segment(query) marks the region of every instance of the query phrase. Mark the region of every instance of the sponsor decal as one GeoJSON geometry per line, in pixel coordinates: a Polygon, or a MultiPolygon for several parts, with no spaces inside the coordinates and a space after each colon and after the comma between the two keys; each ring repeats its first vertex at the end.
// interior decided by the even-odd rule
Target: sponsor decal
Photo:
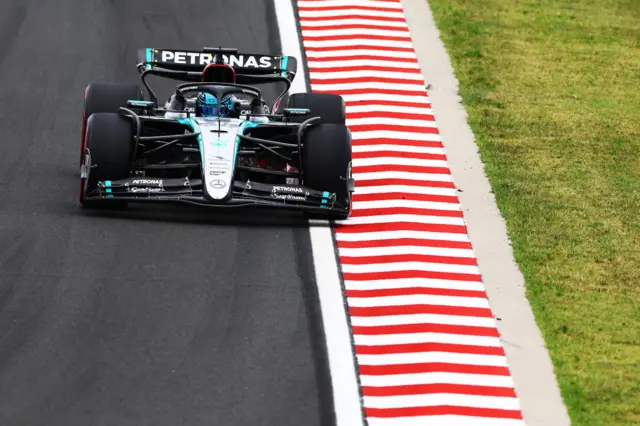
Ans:
{"type": "Polygon", "coordinates": [[[274,186],[272,190],[274,194],[278,192],[293,193],[303,193],[307,192],[302,188],[300,187],[290,186],[274,186]]]}
{"type": "Polygon", "coordinates": [[[163,185],[163,179],[134,179],[131,183],[131,185],[136,185],[143,186],[141,185],[153,186],[162,187],[163,185]]]}
{"type": "Polygon", "coordinates": [[[304,116],[309,115],[310,111],[309,109],[291,108],[287,108],[286,111],[290,116],[304,116]]]}
{"type": "Polygon", "coordinates": [[[286,200],[291,200],[306,201],[309,194],[306,190],[300,187],[290,186],[274,186],[272,189],[272,194],[271,194],[274,198],[286,200]]]}
{"type": "Polygon", "coordinates": [[[213,188],[217,189],[221,189],[227,186],[226,182],[225,182],[221,180],[214,180],[209,182],[209,185],[213,188]]]}
{"type": "Polygon", "coordinates": [[[278,199],[288,200],[305,201],[306,201],[306,196],[300,196],[289,194],[274,194],[273,196],[278,199]]]}
{"type": "Polygon", "coordinates": [[[215,176],[221,175],[225,173],[225,171],[214,170],[210,170],[208,175],[215,176]]]}
{"type": "Polygon", "coordinates": [[[128,187],[128,192],[137,193],[151,193],[164,192],[164,189],[159,187],[153,188],[146,188],[130,187],[129,189],[128,187]]]}
{"type": "MultiPolygon", "coordinates": [[[[161,62],[189,65],[207,65],[215,62],[217,55],[212,55],[211,53],[193,52],[173,51],[163,50],[161,54],[161,62]]],[[[222,55],[224,63],[233,67],[252,68],[272,68],[275,66],[273,57],[267,56],[241,55],[226,55],[222,55]]]]}

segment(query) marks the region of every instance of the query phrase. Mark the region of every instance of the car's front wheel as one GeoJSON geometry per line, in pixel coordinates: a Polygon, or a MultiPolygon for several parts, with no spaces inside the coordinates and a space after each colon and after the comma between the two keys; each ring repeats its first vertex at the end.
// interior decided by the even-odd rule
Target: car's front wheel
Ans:
{"type": "Polygon", "coordinates": [[[88,118],[86,129],[86,149],[89,155],[90,163],[88,178],[81,178],[80,203],[86,207],[123,206],[124,204],[106,200],[85,200],[85,193],[96,189],[99,181],[115,180],[124,179],[130,176],[134,141],[134,126],[130,119],[115,113],[95,113],[88,118]]]}
{"type": "Polygon", "coordinates": [[[118,113],[121,107],[126,107],[129,100],[143,100],[144,98],[140,86],[132,84],[110,83],[101,82],[91,84],[86,87],[85,91],[82,126],[80,157],[80,164],[82,164],[82,153],[86,145],[85,137],[86,133],[86,126],[89,118],[96,113],[118,113]]]}
{"type": "MultiPolygon", "coordinates": [[[[351,201],[351,193],[349,187],[349,179],[351,179],[351,134],[347,126],[340,124],[321,124],[308,126],[303,133],[302,168],[304,181],[304,185],[310,188],[337,194],[336,198],[340,205],[348,208],[347,213],[335,213],[328,210],[326,215],[320,215],[326,218],[345,219],[349,216],[351,201]]],[[[320,217],[314,214],[309,217],[320,217]]]]}
{"type": "Polygon", "coordinates": [[[287,108],[296,108],[309,109],[311,113],[307,116],[292,116],[289,121],[297,122],[301,122],[313,117],[320,117],[320,119],[313,122],[317,124],[324,123],[345,124],[346,116],[344,99],[340,96],[335,94],[325,93],[298,93],[290,95],[287,108]]]}

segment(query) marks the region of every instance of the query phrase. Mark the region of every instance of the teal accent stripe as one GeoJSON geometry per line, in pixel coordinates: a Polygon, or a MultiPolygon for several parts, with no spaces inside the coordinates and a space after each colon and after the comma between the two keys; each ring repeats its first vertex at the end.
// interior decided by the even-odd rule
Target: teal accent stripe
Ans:
{"type": "Polygon", "coordinates": [[[328,198],[330,197],[330,193],[326,191],[324,191],[322,197],[323,197],[320,208],[327,208],[326,204],[328,203],[328,198]]]}
{"type": "MultiPolygon", "coordinates": [[[[147,62],[151,63],[153,60],[153,49],[151,48],[147,48],[146,51],[146,62],[147,62]]],[[[146,68],[149,69],[153,68],[152,67],[152,65],[150,64],[146,64],[146,68]]]]}
{"type": "Polygon", "coordinates": [[[105,185],[106,187],[110,187],[112,183],[112,181],[108,180],[106,182],[105,180],[105,185]]]}
{"type": "MultiPolygon", "coordinates": [[[[282,56],[281,63],[281,68],[286,70],[288,62],[288,56],[282,56]]],[[[286,72],[284,70],[282,73],[282,76],[286,76],[286,72]]]]}
{"type": "Polygon", "coordinates": [[[112,189],[111,188],[107,188],[106,191],[108,193],[112,193],[112,189]]]}

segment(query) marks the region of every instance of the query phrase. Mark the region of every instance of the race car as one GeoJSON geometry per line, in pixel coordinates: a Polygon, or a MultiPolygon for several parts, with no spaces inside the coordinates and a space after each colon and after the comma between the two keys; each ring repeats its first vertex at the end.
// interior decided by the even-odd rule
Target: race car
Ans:
{"type": "Polygon", "coordinates": [[[340,96],[324,93],[288,93],[298,68],[294,57],[248,54],[240,54],[237,49],[204,47],[201,51],[146,48],[140,50],[137,68],[148,98],[137,84],[91,83],[85,91],[80,158],[81,178],[79,200],[82,206],[89,208],[123,208],[130,202],[185,203],[215,207],[270,207],[302,210],[312,217],[327,219],[346,219],[350,214],[354,182],[351,171],[351,134],[345,123],[345,104],[340,96]],[[159,107],[157,96],[146,81],[150,75],[181,81],[164,105],[159,107]],[[257,86],[266,83],[284,83],[284,89],[270,104],[257,86]]]}

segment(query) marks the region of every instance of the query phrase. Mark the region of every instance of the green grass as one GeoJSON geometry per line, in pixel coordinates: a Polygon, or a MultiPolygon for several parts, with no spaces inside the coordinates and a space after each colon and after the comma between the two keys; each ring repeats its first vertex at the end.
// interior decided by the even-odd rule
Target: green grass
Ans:
{"type": "Polygon", "coordinates": [[[564,398],[574,425],[640,425],[640,0],[428,0],[453,63],[466,110],[501,211],[506,220],[516,259],[525,277],[527,293],[548,346],[564,398]]]}

